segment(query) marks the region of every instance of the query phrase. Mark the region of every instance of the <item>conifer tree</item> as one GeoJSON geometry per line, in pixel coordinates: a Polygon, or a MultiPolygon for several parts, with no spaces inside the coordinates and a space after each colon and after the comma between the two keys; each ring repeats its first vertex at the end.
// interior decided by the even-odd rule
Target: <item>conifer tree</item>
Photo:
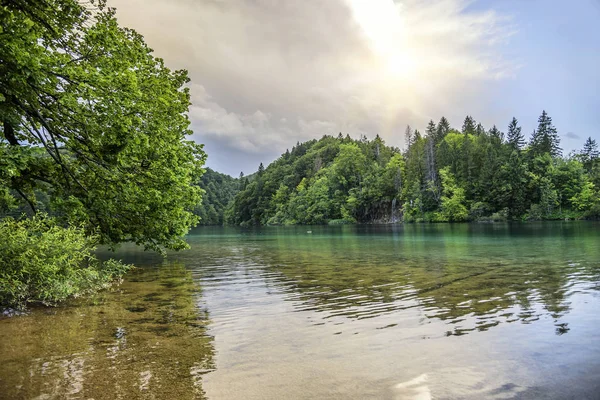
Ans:
{"type": "Polygon", "coordinates": [[[450,129],[450,124],[446,118],[442,116],[437,126],[436,139],[436,143],[438,143],[442,141],[445,136],[449,133],[450,129]]]}
{"type": "Polygon", "coordinates": [[[481,135],[485,134],[485,130],[482,124],[480,123],[478,123],[476,129],[476,134],[477,136],[481,136],[481,135]]]}
{"type": "Polygon", "coordinates": [[[507,141],[510,147],[514,149],[514,150],[518,150],[522,149],[525,143],[524,137],[521,131],[522,130],[518,123],[517,119],[514,116],[508,126],[507,141]]]}
{"type": "Polygon", "coordinates": [[[593,160],[599,157],[600,155],[596,141],[590,137],[589,136],[584,145],[582,153],[590,160],[593,160]]]}
{"type": "Polygon", "coordinates": [[[560,147],[560,140],[556,128],[553,126],[551,118],[544,109],[538,120],[538,127],[532,136],[530,143],[530,147],[533,155],[535,156],[547,153],[555,157],[559,156],[563,153],[560,147]]]}
{"type": "Polygon", "coordinates": [[[504,137],[504,133],[497,129],[496,125],[492,125],[494,126],[490,129],[489,133],[491,137],[496,139],[497,140],[501,143],[503,141],[504,137]]]}
{"type": "Polygon", "coordinates": [[[467,134],[473,134],[473,136],[476,132],[476,127],[474,119],[470,116],[466,116],[466,117],[463,123],[462,129],[462,133],[466,135],[467,134]]]}
{"type": "Polygon", "coordinates": [[[594,165],[597,161],[600,156],[600,151],[599,153],[597,142],[590,137],[588,137],[580,154],[584,165],[587,170],[591,171],[594,165]]]}
{"type": "Polygon", "coordinates": [[[430,120],[427,126],[426,131],[426,135],[428,138],[432,138],[435,142],[436,138],[436,126],[432,119],[430,120]]]}

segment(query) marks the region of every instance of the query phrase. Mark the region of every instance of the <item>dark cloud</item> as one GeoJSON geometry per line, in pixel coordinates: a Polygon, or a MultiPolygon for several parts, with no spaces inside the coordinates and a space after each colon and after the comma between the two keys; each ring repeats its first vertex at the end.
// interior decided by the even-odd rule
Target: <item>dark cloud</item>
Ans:
{"type": "Polygon", "coordinates": [[[582,138],[578,135],[572,132],[568,132],[564,135],[566,138],[578,140],[582,138]]]}

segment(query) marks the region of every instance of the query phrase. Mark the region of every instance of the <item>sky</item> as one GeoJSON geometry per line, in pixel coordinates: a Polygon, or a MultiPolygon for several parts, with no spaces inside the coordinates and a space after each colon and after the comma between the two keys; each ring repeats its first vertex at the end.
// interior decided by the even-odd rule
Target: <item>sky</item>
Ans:
{"type": "Polygon", "coordinates": [[[378,133],[389,145],[402,147],[406,124],[423,131],[430,118],[437,122],[443,114],[459,130],[466,115],[471,115],[488,129],[495,123],[503,132],[514,115],[519,121],[527,138],[536,126],[538,117],[545,108],[558,130],[565,154],[581,148],[586,137],[600,139],[600,0],[206,0],[108,0],[109,6],[116,7],[119,24],[137,30],[170,68],[189,70],[192,105],[190,111],[194,140],[205,145],[209,168],[235,176],[255,172],[260,161],[266,165],[299,142],[341,132],[357,138],[362,134],[372,139],[378,133]]]}

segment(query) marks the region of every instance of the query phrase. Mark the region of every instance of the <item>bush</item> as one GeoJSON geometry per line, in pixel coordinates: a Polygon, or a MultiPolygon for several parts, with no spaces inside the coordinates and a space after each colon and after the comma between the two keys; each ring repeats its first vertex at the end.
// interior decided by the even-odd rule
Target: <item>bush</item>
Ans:
{"type": "Polygon", "coordinates": [[[535,221],[544,219],[543,218],[543,211],[542,207],[538,204],[532,204],[529,209],[525,216],[525,219],[530,221],[535,220],[535,221]]]}
{"type": "Polygon", "coordinates": [[[345,225],[356,224],[356,220],[348,219],[333,219],[328,221],[328,225],[345,225]]]}
{"type": "Polygon", "coordinates": [[[55,220],[44,215],[39,214],[31,218],[19,220],[8,218],[0,221],[0,283],[0,306],[23,309],[29,303],[41,303],[47,305],[53,305],[72,296],[104,288],[132,267],[113,260],[100,262],[94,254],[97,237],[86,235],[82,227],[63,227],[56,224],[55,220]]]}
{"type": "Polygon", "coordinates": [[[489,214],[490,208],[488,204],[484,202],[474,202],[471,206],[469,210],[468,219],[474,221],[485,220],[487,215],[489,214]]]}

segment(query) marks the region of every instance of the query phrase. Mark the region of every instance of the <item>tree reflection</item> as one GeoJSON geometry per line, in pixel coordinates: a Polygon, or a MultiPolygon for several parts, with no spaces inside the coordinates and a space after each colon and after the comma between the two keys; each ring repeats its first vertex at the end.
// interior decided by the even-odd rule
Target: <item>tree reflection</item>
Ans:
{"type": "MultiPolygon", "coordinates": [[[[331,234],[300,236],[297,230],[294,234],[274,235],[276,240],[269,239],[247,251],[243,257],[255,265],[262,265],[264,278],[282,290],[297,310],[321,312],[325,319],[340,316],[358,319],[370,318],[415,307],[421,309],[426,317],[444,320],[449,326],[448,335],[459,335],[474,331],[484,331],[504,322],[533,323],[545,314],[557,320],[568,314],[570,307],[569,297],[576,285],[593,291],[600,272],[600,264],[588,261],[600,256],[598,248],[585,240],[585,232],[572,232],[574,225],[566,225],[566,230],[543,231],[540,227],[522,226],[522,232],[511,226],[474,227],[470,225],[409,226],[400,232],[387,228],[368,227],[367,231],[357,232],[356,228],[331,234]]],[[[568,332],[562,324],[556,331],[558,335],[568,332]]]]}

